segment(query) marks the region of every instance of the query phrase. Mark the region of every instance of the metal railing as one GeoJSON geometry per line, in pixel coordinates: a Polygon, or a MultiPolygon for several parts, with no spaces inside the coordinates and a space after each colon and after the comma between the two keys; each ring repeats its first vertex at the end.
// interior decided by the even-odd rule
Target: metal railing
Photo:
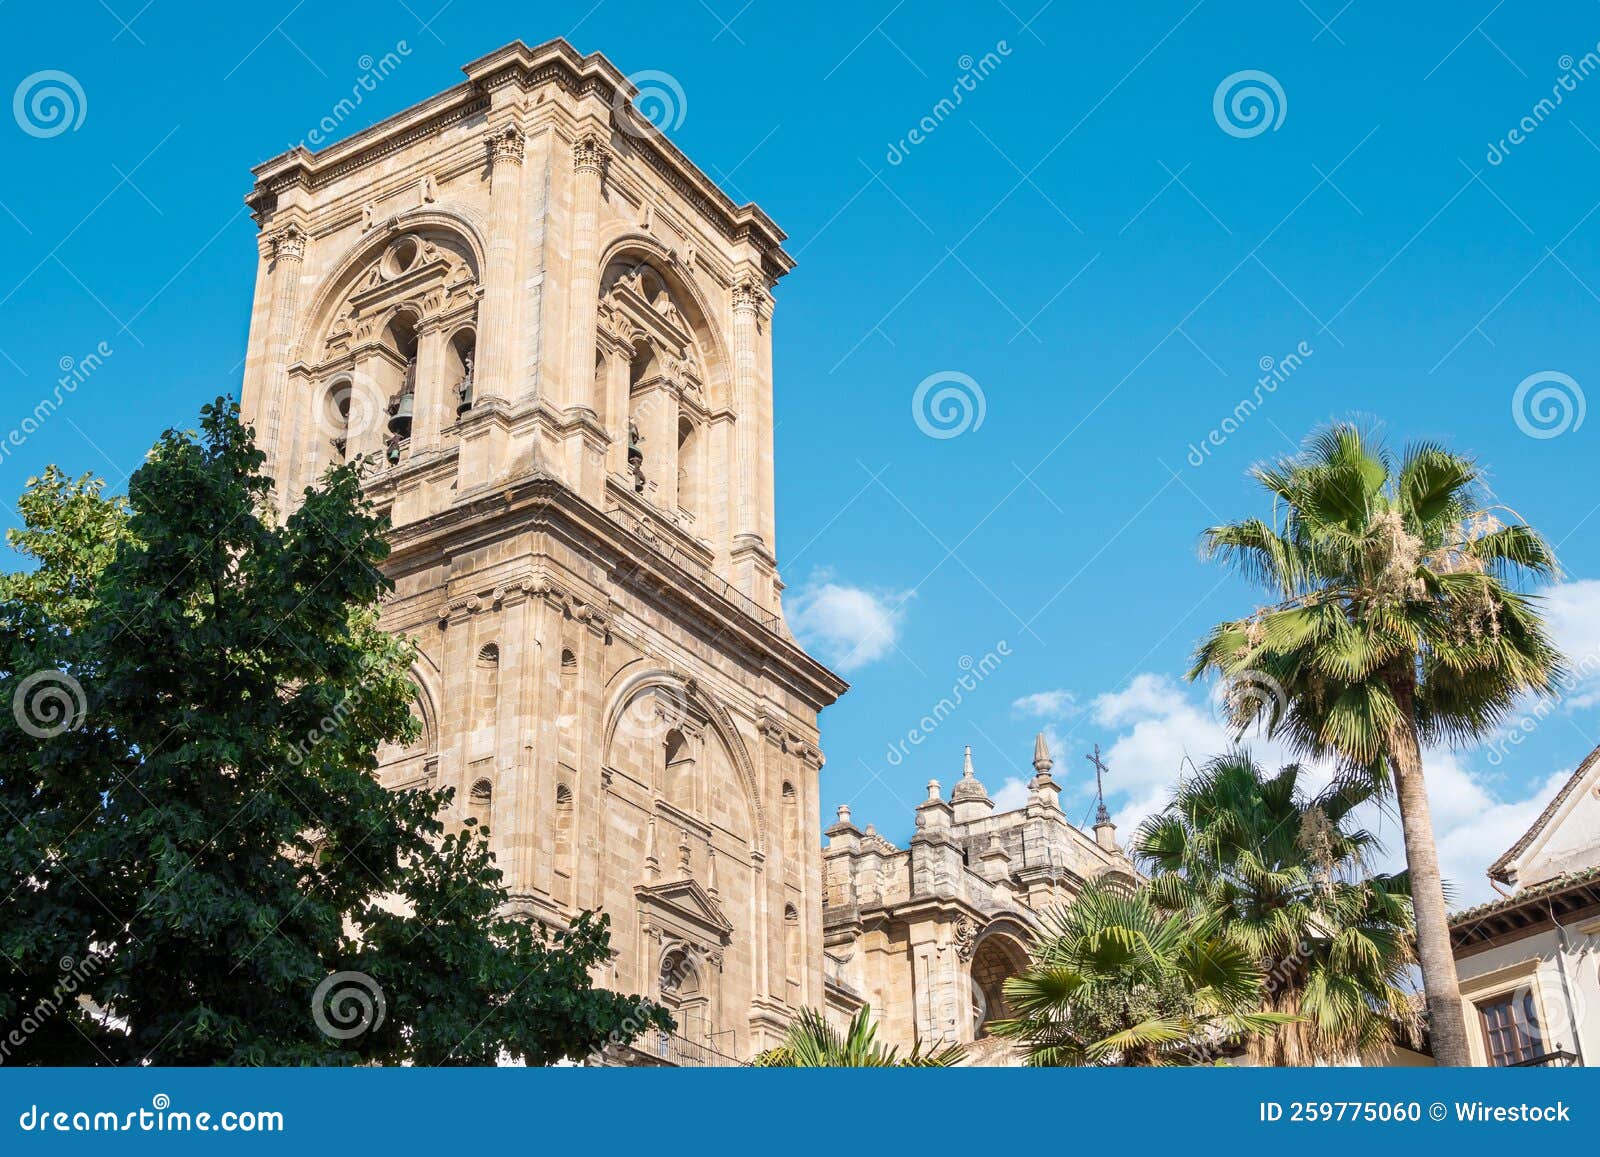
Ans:
{"type": "Polygon", "coordinates": [[[653,1043],[641,1041],[638,1047],[645,1048],[660,1059],[672,1065],[688,1067],[747,1067],[748,1062],[721,1052],[707,1043],[692,1040],[676,1033],[658,1032],[653,1043]]]}
{"type": "Polygon", "coordinates": [[[1579,1059],[1575,1054],[1560,1049],[1551,1052],[1513,1062],[1509,1067],[1572,1067],[1578,1065],[1579,1059]]]}

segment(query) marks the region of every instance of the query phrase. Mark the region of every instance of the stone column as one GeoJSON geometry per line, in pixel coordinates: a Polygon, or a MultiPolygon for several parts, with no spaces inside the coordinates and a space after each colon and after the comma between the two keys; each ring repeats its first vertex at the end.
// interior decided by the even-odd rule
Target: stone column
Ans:
{"type": "MultiPolygon", "coordinates": [[[[538,802],[547,801],[553,806],[560,756],[558,729],[560,722],[562,631],[563,616],[558,606],[548,596],[535,602],[532,629],[540,667],[533,674],[533,708],[522,742],[532,748],[528,775],[530,808],[526,821],[535,837],[527,846],[519,869],[534,891],[552,897],[556,886],[553,870],[554,840],[553,810],[541,809],[538,802]]],[[[574,819],[581,823],[593,805],[586,792],[574,782],[574,819]]],[[[584,847],[576,827],[573,833],[574,849],[582,856],[584,847]]]]}
{"type": "Polygon", "coordinates": [[[644,496],[670,514],[676,512],[678,471],[677,451],[678,397],[676,387],[663,376],[645,381],[633,404],[635,418],[642,436],[643,470],[648,484],[644,496]]]}
{"type": "Polygon", "coordinates": [[[525,894],[532,890],[532,875],[523,873],[528,845],[534,841],[535,829],[525,825],[528,816],[536,813],[535,787],[522,751],[527,721],[526,692],[538,653],[530,623],[531,600],[521,589],[506,592],[501,603],[497,641],[499,649],[499,697],[495,708],[494,809],[496,817],[491,823],[491,841],[501,862],[507,867],[505,885],[511,893],[525,894]]]}
{"type": "Polygon", "coordinates": [[[450,820],[458,818],[464,805],[467,785],[462,782],[469,759],[468,748],[471,726],[473,675],[475,600],[457,600],[445,608],[442,616],[445,626],[441,657],[441,687],[466,689],[465,693],[445,694],[438,704],[438,764],[437,787],[454,786],[457,792],[452,808],[450,820]]]}
{"type": "Polygon", "coordinates": [[[735,474],[735,489],[738,513],[733,528],[735,540],[761,537],[758,471],[760,433],[756,354],[758,315],[764,292],[752,279],[747,278],[734,285],[732,299],[733,313],[734,402],[737,415],[737,466],[735,474]]]}
{"type": "Polygon", "coordinates": [[[480,302],[475,382],[478,397],[510,398],[513,394],[514,349],[516,344],[515,291],[517,267],[520,182],[526,140],[519,128],[510,125],[490,136],[491,174],[489,244],[482,280],[483,292],[480,302]]]}
{"type": "Polygon", "coordinates": [[[436,319],[429,319],[417,327],[418,348],[411,445],[413,457],[437,449],[444,429],[453,418],[455,405],[454,382],[445,381],[447,342],[443,328],[436,319]]]}
{"type": "Polygon", "coordinates": [[[566,388],[559,393],[563,409],[579,406],[595,407],[590,395],[593,386],[598,306],[598,217],[602,181],[610,150],[598,133],[590,132],[580,137],[573,145],[574,179],[569,257],[569,314],[566,359],[567,363],[566,388]]]}
{"type": "Polygon", "coordinates": [[[604,699],[607,635],[604,623],[598,616],[583,610],[578,616],[584,627],[574,632],[577,662],[578,718],[573,724],[579,729],[575,825],[573,838],[581,856],[588,852],[596,869],[591,872],[575,871],[574,906],[591,909],[604,908],[607,898],[608,856],[606,822],[610,790],[609,776],[604,774],[604,699]]]}
{"type": "Polygon", "coordinates": [[[772,356],[772,325],[774,301],[770,294],[763,292],[758,299],[758,326],[756,336],[756,418],[755,429],[756,451],[756,499],[757,527],[769,558],[776,555],[775,512],[775,449],[774,445],[775,405],[772,356]]]}
{"type": "Polygon", "coordinates": [[[262,448],[278,485],[280,500],[288,481],[287,474],[293,459],[293,448],[282,445],[283,415],[290,405],[288,394],[288,368],[292,352],[293,333],[298,313],[299,289],[308,237],[298,225],[291,223],[271,235],[272,267],[269,335],[265,384],[261,399],[262,411],[257,416],[262,448]]]}
{"type": "Polygon", "coordinates": [[[346,459],[351,460],[365,456],[375,456],[378,470],[385,467],[383,457],[388,415],[386,409],[388,395],[383,385],[385,360],[395,356],[382,345],[370,345],[356,354],[346,428],[346,459]]]}
{"type": "Polygon", "coordinates": [[[608,335],[604,341],[606,364],[606,376],[604,421],[610,440],[606,453],[607,474],[623,480],[630,477],[627,461],[629,411],[630,401],[630,365],[633,351],[631,345],[613,335],[608,335]]]}

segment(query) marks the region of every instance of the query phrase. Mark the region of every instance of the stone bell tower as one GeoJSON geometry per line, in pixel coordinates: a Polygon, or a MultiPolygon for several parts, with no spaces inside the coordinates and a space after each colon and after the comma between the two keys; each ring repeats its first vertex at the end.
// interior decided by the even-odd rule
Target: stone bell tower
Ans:
{"type": "Polygon", "coordinates": [[[242,401],[286,507],[331,463],[366,458],[368,491],[393,522],[385,626],[416,641],[418,742],[382,755],[387,784],[453,786],[458,819],[482,819],[521,911],[555,925],[592,907],[610,914],[617,957],[605,983],[662,999],[676,1010],[680,1036],[648,1046],[673,1060],[744,1056],[775,1043],[798,1008],[822,1004],[818,714],[846,685],[799,648],[784,623],[774,548],[772,287],[792,266],[780,229],[756,206],[735,204],[630,106],[633,87],[610,62],[558,40],[531,49],[518,41],[465,66],[466,82],[320,152],[299,147],[258,167],[249,200],[260,228],[260,259],[242,401]]]}

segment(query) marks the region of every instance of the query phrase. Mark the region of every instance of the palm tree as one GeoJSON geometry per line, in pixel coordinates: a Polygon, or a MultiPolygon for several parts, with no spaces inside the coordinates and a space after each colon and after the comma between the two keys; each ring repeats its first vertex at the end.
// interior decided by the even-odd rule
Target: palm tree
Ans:
{"type": "Polygon", "coordinates": [[[961,1064],[966,1054],[960,1046],[952,1045],[923,1054],[920,1044],[905,1058],[900,1058],[897,1049],[875,1041],[877,1026],[871,1021],[870,1006],[864,1005],[855,1015],[843,1035],[827,1023],[821,1013],[809,1008],[802,1009],[788,1031],[783,1044],[758,1055],[752,1063],[757,1067],[949,1067],[961,1064]]]}
{"type": "Polygon", "coordinates": [[[1224,678],[1226,707],[1239,734],[1258,721],[1311,756],[1330,755],[1396,792],[1405,843],[1434,1055],[1439,1064],[1470,1064],[1422,764],[1424,745],[1477,739],[1489,731],[1523,692],[1547,692],[1561,675],[1561,657],[1549,639],[1533,599],[1511,589],[1520,576],[1553,577],[1558,573],[1552,550],[1538,533],[1490,503],[1480,469],[1472,460],[1429,443],[1411,446],[1397,462],[1375,436],[1347,423],[1314,434],[1301,455],[1254,468],[1253,477],[1274,498],[1271,520],[1251,519],[1207,529],[1205,547],[1270,592],[1272,604],[1213,629],[1197,650],[1190,678],[1214,671],[1224,678]]]}
{"type": "Polygon", "coordinates": [[[991,1025],[994,1034],[1024,1042],[1031,1066],[1143,1066],[1204,1064],[1241,1039],[1264,1033],[1293,1018],[1259,1009],[1263,978],[1256,960],[1238,944],[1222,935],[1216,918],[1159,910],[1148,889],[1092,880],[1069,906],[1047,910],[1040,918],[1045,927],[1028,968],[1004,982],[1005,997],[1016,1016],[991,1025]]]}
{"type": "Polygon", "coordinates": [[[1351,811],[1373,795],[1372,784],[1338,783],[1309,799],[1300,786],[1301,768],[1293,763],[1269,777],[1241,750],[1211,760],[1196,777],[1182,782],[1168,807],[1142,824],[1134,839],[1134,851],[1150,872],[1151,895],[1162,908],[1217,920],[1223,933],[1259,961],[1265,976],[1263,1007],[1300,1018],[1246,1044],[1257,1064],[1290,1065],[1354,1060],[1364,1050],[1402,1036],[1415,1045],[1418,1031],[1416,1006],[1401,983],[1414,958],[1410,947],[1412,924],[1405,876],[1364,874],[1365,858],[1379,850],[1372,833],[1350,827],[1351,811]]]}

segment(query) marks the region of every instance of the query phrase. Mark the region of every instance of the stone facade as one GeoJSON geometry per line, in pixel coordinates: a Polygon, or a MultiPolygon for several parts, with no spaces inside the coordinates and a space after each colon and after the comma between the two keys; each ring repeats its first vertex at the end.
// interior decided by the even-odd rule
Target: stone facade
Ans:
{"type": "Polygon", "coordinates": [[[841,1025],[864,1003],[870,1003],[883,1040],[906,1051],[953,1043],[969,1045],[973,1063],[1008,1063],[1010,1047],[988,1036],[987,1023],[1007,1016],[1002,981],[1025,967],[1043,909],[1071,901],[1091,878],[1108,877],[1136,882],[1135,868],[1117,845],[1114,826],[1102,805],[1091,837],[1072,825],[1061,811],[1051,755],[1041,734],[1036,740],[1027,804],[999,814],[976,773],[967,747],[962,774],[946,800],[936,779],[915,814],[916,832],[901,850],[870,826],[857,829],[847,807],[840,807],[823,855],[825,965],[829,1020],[841,1025]]]}
{"type": "Polygon", "coordinates": [[[466,82],[314,155],[299,147],[258,167],[249,201],[260,229],[260,258],[242,400],[286,508],[330,464],[370,456],[367,491],[394,522],[384,625],[414,640],[420,740],[381,755],[387,784],[454,787],[456,819],[482,819],[520,911],[555,925],[590,907],[610,914],[616,958],[601,982],[672,1005],[690,1047],[743,1058],[776,1043],[798,1008],[824,1003],[817,716],[846,686],[799,647],[785,625],[774,552],[772,287],[792,266],[781,231],[754,205],[737,206],[629,106],[632,87],[611,63],[558,40],[533,49],[516,42],[466,66],[466,82]]]}

